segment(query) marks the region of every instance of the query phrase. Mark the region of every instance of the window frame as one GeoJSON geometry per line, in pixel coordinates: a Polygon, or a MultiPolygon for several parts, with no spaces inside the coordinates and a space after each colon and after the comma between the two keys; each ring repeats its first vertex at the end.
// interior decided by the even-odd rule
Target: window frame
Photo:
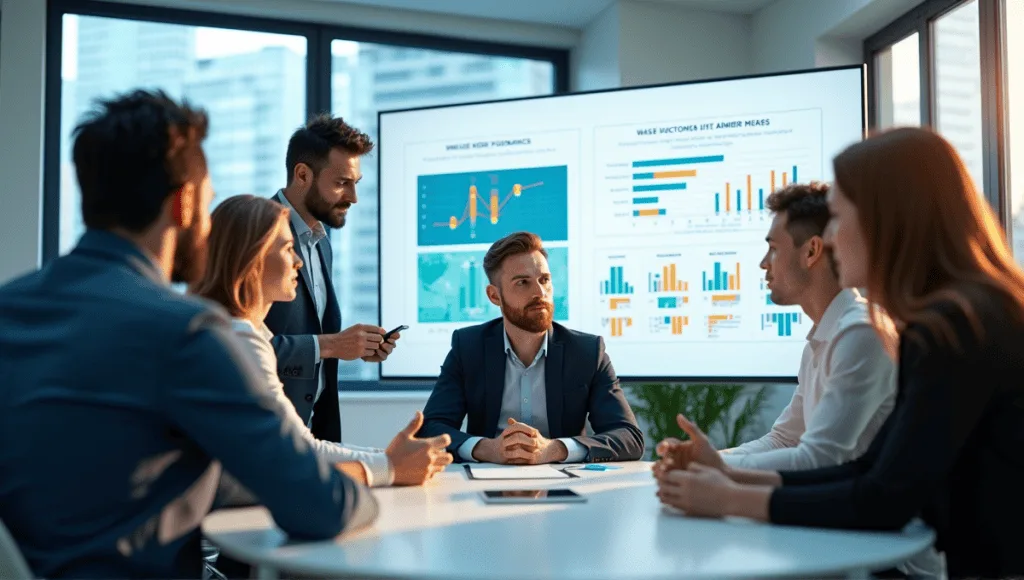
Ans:
{"type": "MultiPolygon", "coordinates": [[[[983,181],[984,196],[998,216],[1006,232],[1008,242],[1012,245],[1012,211],[1008,189],[1008,128],[1006,122],[1007,87],[1005,66],[1005,0],[976,0],[979,12],[979,29],[982,103],[983,181]]],[[[865,40],[863,46],[864,59],[868,69],[867,90],[869,131],[877,131],[879,114],[878,73],[877,56],[891,46],[916,32],[919,40],[920,92],[920,121],[922,127],[934,127],[936,123],[936,97],[934,35],[934,24],[940,18],[972,0],[926,0],[865,40]]]]}
{"type": "Polygon", "coordinates": [[[490,56],[520,58],[550,62],[554,72],[554,95],[569,92],[570,54],[568,49],[464,39],[444,36],[274,18],[201,10],[109,2],[101,0],[49,0],[47,11],[43,166],[42,260],[45,264],[59,255],[60,217],[61,97],[62,80],[63,20],[64,15],[87,16],[301,36],[307,40],[306,69],[306,116],[322,111],[331,112],[332,40],[342,40],[490,56]]]}

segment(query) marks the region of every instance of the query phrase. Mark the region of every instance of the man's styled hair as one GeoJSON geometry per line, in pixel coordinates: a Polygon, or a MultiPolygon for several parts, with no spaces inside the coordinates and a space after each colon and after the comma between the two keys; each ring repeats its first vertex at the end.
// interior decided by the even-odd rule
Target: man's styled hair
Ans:
{"type": "Polygon", "coordinates": [[[353,155],[362,156],[371,152],[375,145],[369,136],[348,124],[341,117],[335,117],[325,113],[314,117],[304,126],[295,131],[289,141],[286,155],[287,183],[291,184],[296,166],[301,163],[310,167],[316,176],[326,164],[331,150],[337,148],[353,155]]]}
{"type": "Polygon", "coordinates": [[[823,236],[830,217],[827,201],[828,185],[817,181],[806,184],[793,183],[770,194],[766,202],[769,210],[776,214],[785,213],[787,217],[787,229],[797,246],[801,245],[814,236],[823,236]]]}
{"type": "Polygon", "coordinates": [[[162,91],[137,90],[108,100],[100,100],[73,132],[73,159],[82,196],[82,212],[85,225],[90,228],[109,229],[120,227],[134,233],[142,232],[157,220],[168,197],[191,181],[198,185],[207,172],[206,160],[201,146],[208,129],[207,115],[202,109],[194,108],[184,101],[179,104],[162,91]]]}
{"type": "Polygon", "coordinates": [[[548,255],[542,244],[540,237],[535,234],[523,231],[511,234],[493,243],[483,259],[483,267],[490,283],[497,285],[497,276],[507,258],[518,255],[539,252],[547,259],[548,255]]]}

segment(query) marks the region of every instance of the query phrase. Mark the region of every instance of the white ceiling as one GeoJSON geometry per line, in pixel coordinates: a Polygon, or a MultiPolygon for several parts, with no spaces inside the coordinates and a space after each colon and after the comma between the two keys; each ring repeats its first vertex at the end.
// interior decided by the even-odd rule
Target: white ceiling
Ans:
{"type": "MultiPolygon", "coordinates": [[[[320,0],[326,2],[338,2],[385,8],[394,8],[415,11],[554,25],[578,29],[582,29],[616,0],[320,0]]],[[[776,0],[641,0],[647,2],[655,2],[699,9],[740,14],[751,14],[776,0]]]]}
{"type": "Polygon", "coordinates": [[[705,10],[742,14],[751,14],[775,2],[777,0],[644,0],[695,8],[705,10]]]}

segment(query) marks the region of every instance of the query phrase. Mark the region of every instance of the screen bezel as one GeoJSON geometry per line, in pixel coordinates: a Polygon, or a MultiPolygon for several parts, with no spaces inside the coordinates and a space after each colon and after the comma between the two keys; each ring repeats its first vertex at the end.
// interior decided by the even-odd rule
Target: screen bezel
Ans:
{"type": "MultiPolygon", "coordinates": [[[[727,82],[739,80],[792,76],[841,71],[860,70],[861,115],[862,139],[867,136],[867,103],[867,64],[857,64],[712,78],[624,87],[619,87],[511,98],[474,101],[441,105],[379,110],[377,116],[378,134],[385,116],[416,111],[425,111],[523,101],[564,99],[597,94],[624,92],[633,92],[670,87],[727,82]]],[[[781,376],[758,376],[750,375],[728,376],[692,375],[664,376],[644,375],[617,375],[621,382],[668,382],[711,383],[724,382],[748,384],[753,383],[776,383],[795,384],[799,381],[794,367],[794,374],[781,376]]],[[[378,325],[383,321],[382,264],[381,242],[382,238],[381,169],[383,144],[378,137],[377,150],[377,203],[378,301],[378,325]]],[[[386,375],[385,370],[387,361],[381,361],[379,369],[379,382],[419,382],[436,381],[438,375],[386,375]]]]}

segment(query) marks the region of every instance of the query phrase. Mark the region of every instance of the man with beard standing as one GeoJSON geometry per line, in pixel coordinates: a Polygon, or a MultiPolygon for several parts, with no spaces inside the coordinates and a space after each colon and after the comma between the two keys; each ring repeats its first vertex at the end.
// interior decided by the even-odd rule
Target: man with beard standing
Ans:
{"type": "Polygon", "coordinates": [[[344,226],[349,207],[357,202],[356,185],[361,178],[360,158],[372,151],[374,144],[368,136],[347,124],[343,119],[324,114],[314,118],[291,136],[286,154],[287,186],[272,198],[290,209],[290,222],[296,250],[303,262],[295,301],[274,303],[265,321],[274,336],[272,341],[278,360],[278,371],[287,395],[316,438],[341,443],[341,432],[338,393],[338,360],[380,362],[391,353],[399,334],[383,342],[385,330],[375,325],[357,324],[342,330],[340,306],[331,279],[333,255],[325,226],[337,229],[344,226]]]}
{"type": "Polygon", "coordinates": [[[494,243],[485,256],[483,266],[490,283],[486,290],[489,300],[501,308],[502,318],[453,332],[451,348],[425,408],[421,436],[451,435],[450,451],[458,461],[515,464],[620,461],[640,459],[644,449],[644,439],[618,381],[601,337],[570,330],[553,322],[552,281],[545,250],[538,235],[518,231],[494,243]],[[587,435],[584,427],[588,419],[595,434],[587,435]],[[467,432],[459,430],[468,414],[467,432]]]}
{"type": "Polygon", "coordinates": [[[201,143],[208,127],[205,113],[175,102],[161,92],[138,91],[104,102],[74,131],[73,158],[82,195],[82,214],[88,230],[71,253],[50,262],[44,268],[0,287],[0,476],[0,514],[37,578],[200,577],[202,570],[199,523],[211,508],[223,467],[259,498],[285,533],[307,539],[326,539],[371,522],[377,510],[373,495],[341,473],[361,473],[358,461],[327,467],[263,400],[272,394],[255,382],[256,368],[237,343],[225,312],[216,305],[173,292],[169,281],[192,282],[203,270],[213,192],[201,143]],[[54,450],[70,446],[82,450],[54,456],[54,450]]]}

